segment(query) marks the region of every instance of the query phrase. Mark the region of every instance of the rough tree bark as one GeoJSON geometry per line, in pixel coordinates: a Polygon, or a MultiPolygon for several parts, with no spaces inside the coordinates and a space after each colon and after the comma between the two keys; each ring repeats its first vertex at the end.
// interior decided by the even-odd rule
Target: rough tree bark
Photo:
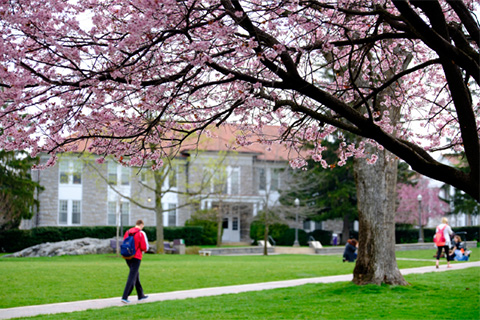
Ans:
{"type": "Polygon", "coordinates": [[[355,159],[354,164],[357,189],[359,224],[359,240],[358,257],[354,271],[354,277],[353,282],[357,284],[381,284],[408,285],[398,268],[395,255],[395,225],[394,221],[395,213],[394,207],[395,203],[395,193],[397,160],[387,160],[387,151],[378,151],[378,159],[375,164],[368,164],[365,159],[355,159]]]}

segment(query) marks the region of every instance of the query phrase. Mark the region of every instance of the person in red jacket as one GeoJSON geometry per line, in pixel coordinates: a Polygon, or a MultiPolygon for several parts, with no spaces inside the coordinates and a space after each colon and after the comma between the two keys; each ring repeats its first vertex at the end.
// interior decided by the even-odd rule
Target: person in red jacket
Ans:
{"type": "Polygon", "coordinates": [[[124,238],[125,240],[130,234],[134,234],[135,249],[136,249],[134,257],[131,259],[125,260],[130,270],[122,298],[122,302],[126,304],[130,303],[128,298],[135,286],[139,301],[144,300],[148,298],[148,296],[144,295],[143,289],[140,282],[139,273],[140,264],[143,256],[143,252],[147,251],[147,245],[142,230],[144,227],[144,223],[141,219],[136,222],[136,226],[130,229],[125,233],[124,238]]]}

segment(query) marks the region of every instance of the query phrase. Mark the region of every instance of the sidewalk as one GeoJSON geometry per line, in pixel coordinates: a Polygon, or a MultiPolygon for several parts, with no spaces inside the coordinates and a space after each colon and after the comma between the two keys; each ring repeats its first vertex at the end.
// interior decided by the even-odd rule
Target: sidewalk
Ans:
{"type": "MultiPolygon", "coordinates": [[[[342,275],[279,281],[251,284],[208,288],[169,292],[153,294],[149,294],[149,298],[146,301],[138,302],[132,299],[131,305],[161,301],[185,299],[226,294],[233,294],[252,291],[257,291],[298,286],[306,284],[319,283],[328,283],[346,281],[350,281],[354,278],[352,274],[342,275]]],[[[0,309],[0,319],[8,319],[18,317],[28,317],[43,314],[65,313],[90,309],[98,309],[116,306],[125,306],[120,302],[120,297],[115,298],[101,299],[50,304],[0,309]]],[[[473,267],[480,267],[480,261],[475,262],[469,262],[452,264],[452,268],[447,269],[445,264],[441,265],[438,270],[434,266],[406,269],[401,269],[402,275],[415,274],[420,274],[430,272],[440,272],[452,270],[458,270],[473,267]]]]}

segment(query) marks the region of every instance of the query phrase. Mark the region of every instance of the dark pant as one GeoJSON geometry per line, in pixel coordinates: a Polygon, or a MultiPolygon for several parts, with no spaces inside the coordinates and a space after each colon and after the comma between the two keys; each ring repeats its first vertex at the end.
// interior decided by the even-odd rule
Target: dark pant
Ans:
{"type": "Polygon", "coordinates": [[[443,249],[445,252],[446,257],[447,261],[449,261],[451,260],[449,254],[449,247],[447,246],[439,246],[441,247],[437,247],[437,254],[436,259],[439,260],[441,256],[442,252],[443,249]]]}
{"type": "Polygon", "coordinates": [[[129,260],[125,260],[130,270],[122,298],[123,299],[128,299],[128,296],[132,293],[134,286],[135,288],[139,299],[143,297],[144,296],[143,289],[140,282],[139,275],[139,271],[141,260],[134,258],[133,258],[129,260]]]}

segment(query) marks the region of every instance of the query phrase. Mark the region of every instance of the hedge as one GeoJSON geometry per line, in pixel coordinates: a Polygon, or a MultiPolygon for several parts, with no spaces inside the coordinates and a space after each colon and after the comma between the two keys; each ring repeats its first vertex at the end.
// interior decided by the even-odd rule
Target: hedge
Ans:
{"type": "MultiPolygon", "coordinates": [[[[286,245],[288,246],[293,245],[295,238],[295,228],[289,228],[287,224],[276,223],[269,226],[269,234],[274,240],[276,245],[286,245]]],[[[313,232],[307,233],[304,230],[300,229],[298,231],[298,239],[300,245],[308,245],[308,240],[311,235],[316,241],[319,241],[323,244],[330,244],[332,235],[332,231],[320,230],[314,230],[313,232]]],[[[263,240],[265,227],[261,221],[253,221],[250,227],[250,236],[255,245],[258,240],[263,240]]]]}
{"type": "Polygon", "coordinates": [[[332,232],[330,231],[317,229],[310,233],[309,232],[309,236],[311,236],[317,241],[321,241],[319,242],[323,245],[330,245],[332,238],[332,232]]]}
{"type": "MultiPolygon", "coordinates": [[[[110,226],[100,226],[96,227],[41,227],[28,230],[5,230],[0,233],[0,252],[16,252],[35,245],[48,242],[54,242],[77,239],[87,237],[103,239],[107,239],[115,237],[116,233],[116,227],[110,226]]],[[[184,239],[186,245],[201,245],[203,231],[203,227],[199,226],[192,226],[188,227],[164,227],[164,238],[168,240],[180,239],[184,239]]],[[[144,229],[150,242],[156,240],[156,227],[145,227],[144,229]]],[[[124,227],[124,231],[128,230],[131,227],[124,227]]]]}
{"type": "MultiPolygon", "coordinates": [[[[254,246],[258,240],[264,240],[265,225],[260,221],[254,221],[250,226],[250,237],[253,241],[254,246]]],[[[284,234],[289,229],[288,225],[279,223],[275,223],[269,226],[269,234],[275,241],[277,245],[277,242],[284,234]]]]}
{"type": "MultiPolygon", "coordinates": [[[[419,236],[419,230],[412,228],[397,228],[395,233],[396,239],[396,243],[417,243],[419,236]]],[[[479,226],[470,226],[466,227],[452,227],[453,232],[466,232],[466,235],[461,235],[463,240],[472,241],[474,240],[479,241],[479,226]]],[[[424,228],[424,242],[433,242],[433,238],[435,233],[435,228],[424,228]]]]}

